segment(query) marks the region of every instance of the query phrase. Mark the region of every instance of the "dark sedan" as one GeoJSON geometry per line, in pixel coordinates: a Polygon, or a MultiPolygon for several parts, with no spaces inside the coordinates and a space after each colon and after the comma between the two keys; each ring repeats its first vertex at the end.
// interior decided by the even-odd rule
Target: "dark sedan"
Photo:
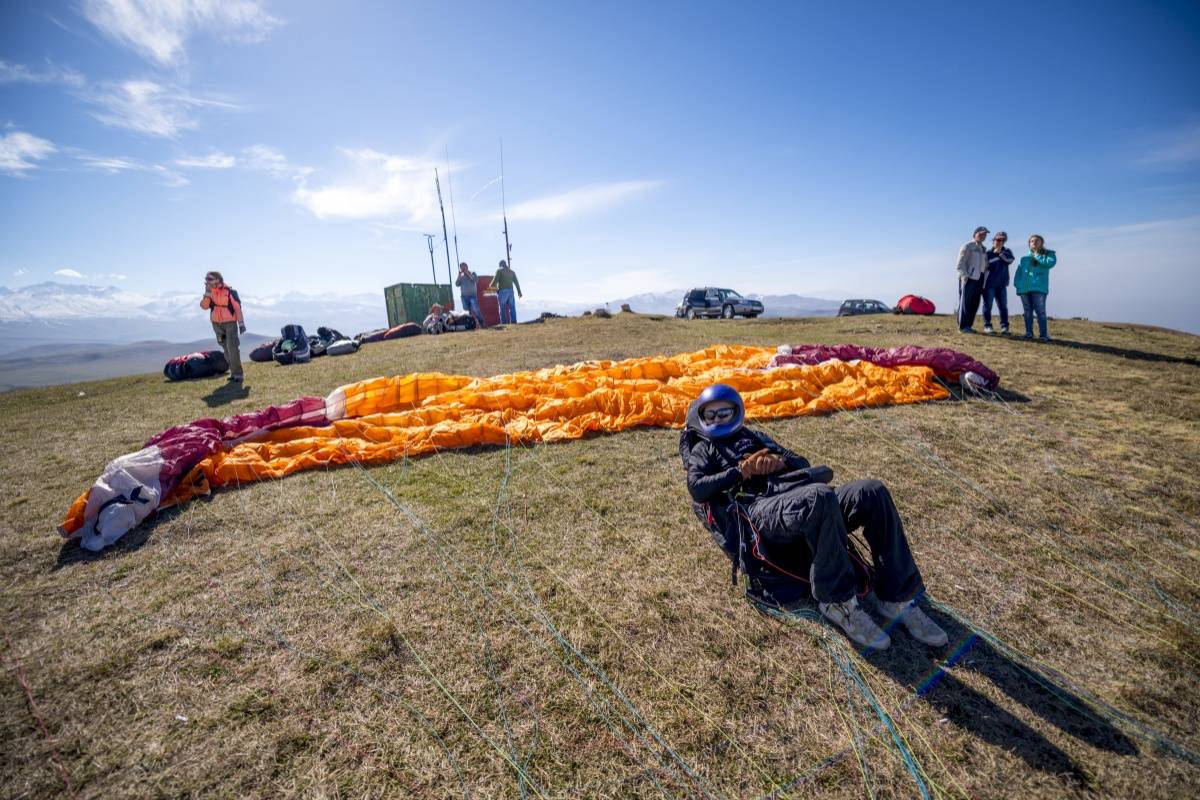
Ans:
{"type": "Polygon", "coordinates": [[[838,311],[837,316],[845,316],[869,314],[892,313],[894,308],[877,300],[865,299],[852,299],[844,301],[838,311]]]}
{"type": "Polygon", "coordinates": [[[709,287],[691,289],[676,308],[675,312],[676,316],[691,319],[699,317],[719,317],[730,319],[739,316],[754,318],[763,313],[764,308],[760,301],[745,298],[735,291],[730,289],[709,287]]]}

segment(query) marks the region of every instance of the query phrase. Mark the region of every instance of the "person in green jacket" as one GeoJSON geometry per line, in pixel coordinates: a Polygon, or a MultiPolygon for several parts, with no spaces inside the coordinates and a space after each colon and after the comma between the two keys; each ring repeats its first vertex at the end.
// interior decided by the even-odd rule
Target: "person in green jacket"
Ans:
{"type": "Polygon", "coordinates": [[[514,286],[518,297],[523,297],[519,281],[514,271],[507,265],[506,261],[501,260],[497,271],[491,283],[491,289],[496,290],[502,324],[517,324],[515,301],[513,297],[514,286]]]}
{"type": "Polygon", "coordinates": [[[1014,287],[1022,303],[1025,328],[1024,339],[1032,339],[1033,331],[1033,317],[1036,313],[1039,329],[1039,339],[1044,342],[1049,341],[1046,313],[1046,299],[1048,292],[1048,271],[1056,265],[1056,253],[1045,248],[1043,236],[1035,234],[1029,238],[1030,253],[1022,257],[1014,278],[1014,287]]]}

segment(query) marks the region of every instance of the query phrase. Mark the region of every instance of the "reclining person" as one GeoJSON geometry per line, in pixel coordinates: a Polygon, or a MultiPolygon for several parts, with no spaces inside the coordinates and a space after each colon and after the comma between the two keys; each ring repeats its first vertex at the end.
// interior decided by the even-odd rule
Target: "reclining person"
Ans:
{"type": "Polygon", "coordinates": [[[696,503],[707,503],[718,525],[741,525],[743,518],[776,559],[808,564],[808,582],[821,614],[860,646],[883,649],[889,646],[890,638],[856,601],[856,576],[848,547],[848,531],[861,526],[871,552],[877,606],[889,623],[901,622],[915,639],[934,647],[946,645],[947,635],[914,602],[923,591],[923,582],[908,545],[897,509],[886,487],[877,480],[854,481],[835,488],[825,483],[832,474],[826,467],[812,467],[806,459],[778,445],[770,437],[744,426],[745,408],[738,391],[725,384],[710,385],[690,407],[681,441],[681,454],[685,460],[689,493],[696,503]]]}

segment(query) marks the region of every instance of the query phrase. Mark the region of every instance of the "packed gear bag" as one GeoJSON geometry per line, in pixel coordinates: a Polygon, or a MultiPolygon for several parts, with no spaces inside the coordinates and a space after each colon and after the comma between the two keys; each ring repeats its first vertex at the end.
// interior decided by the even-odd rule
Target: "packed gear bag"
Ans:
{"type": "Polygon", "coordinates": [[[264,342],[256,347],[251,351],[249,356],[252,361],[257,362],[269,362],[273,360],[273,350],[280,340],[276,339],[264,342]]]}
{"type": "Polygon", "coordinates": [[[281,338],[273,350],[273,359],[280,364],[306,363],[311,360],[311,351],[308,338],[302,326],[294,324],[290,324],[281,327],[281,338]]]}
{"type": "Polygon", "coordinates": [[[902,297],[897,303],[894,309],[894,313],[899,314],[930,315],[934,314],[935,310],[935,305],[930,299],[910,294],[902,297]]]}
{"type": "Polygon", "coordinates": [[[227,372],[229,368],[228,362],[223,352],[218,350],[203,352],[197,352],[172,358],[164,365],[163,374],[168,380],[177,381],[209,377],[227,372]]]}

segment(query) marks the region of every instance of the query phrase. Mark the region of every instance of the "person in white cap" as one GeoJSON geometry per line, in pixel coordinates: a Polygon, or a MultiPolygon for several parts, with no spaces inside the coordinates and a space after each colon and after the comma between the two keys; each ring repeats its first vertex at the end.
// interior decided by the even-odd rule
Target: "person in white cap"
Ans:
{"type": "Polygon", "coordinates": [[[973,324],[979,308],[983,285],[988,263],[987,251],[983,244],[989,232],[985,226],[975,228],[972,239],[960,248],[957,266],[959,281],[958,329],[963,333],[974,333],[973,324]]]}

